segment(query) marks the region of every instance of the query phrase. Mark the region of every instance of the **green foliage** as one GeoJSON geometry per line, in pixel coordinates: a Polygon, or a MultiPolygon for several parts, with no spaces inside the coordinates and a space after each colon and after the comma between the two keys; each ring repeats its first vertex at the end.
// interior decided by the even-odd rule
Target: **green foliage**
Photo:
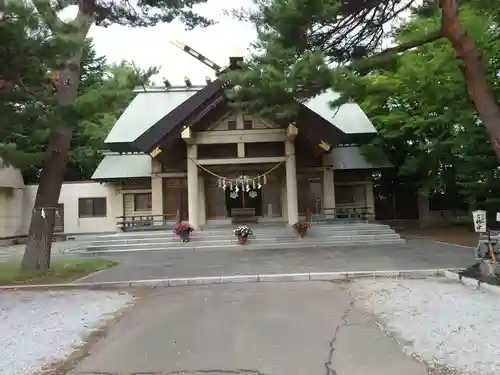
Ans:
{"type": "MultiPolygon", "coordinates": [[[[256,7],[252,10],[235,11],[237,17],[253,22],[258,30],[258,41],[254,46],[256,51],[249,62],[249,71],[231,72],[228,76],[238,88],[237,92],[232,88],[228,93],[229,97],[236,102],[235,106],[264,115],[278,113],[277,117],[292,116],[296,113],[297,107],[293,98],[300,101],[314,96],[329,88],[336,88],[348,77],[353,75],[352,69],[347,68],[342,64],[351,63],[353,59],[360,59],[378,51],[382,41],[384,25],[398,16],[402,11],[418,1],[408,0],[378,0],[367,2],[332,0],[254,0],[256,7]]],[[[388,55],[375,61],[379,65],[394,64],[393,56],[388,55]]],[[[357,62],[357,70],[372,71],[374,67],[372,62],[368,65],[357,62]]],[[[341,101],[346,101],[350,98],[344,97],[341,101]]]]}
{"type": "MultiPolygon", "coordinates": [[[[235,107],[246,112],[258,114],[264,117],[274,119],[283,119],[292,117],[297,113],[298,107],[296,99],[301,100],[318,94],[323,90],[331,85],[331,71],[323,62],[321,53],[317,51],[305,53],[297,59],[293,50],[279,50],[279,54],[271,55],[255,56],[249,65],[249,69],[234,70],[227,73],[225,78],[231,80],[234,87],[227,92],[228,97],[233,100],[235,107]]],[[[273,43],[271,36],[267,43],[273,43]]]]}
{"type": "MultiPolygon", "coordinates": [[[[0,110],[2,114],[0,118],[0,156],[6,164],[11,164],[21,169],[27,183],[37,182],[47,156],[46,151],[50,130],[61,121],[57,108],[57,102],[53,82],[49,79],[52,68],[58,64],[57,57],[73,46],[64,42],[58,43],[51,39],[52,34],[40,20],[39,16],[28,7],[8,7],[8,20],[0,25],[1,52],[0,57],[0,72],[4,90],[0,89],[0,110]]],[[[71,110],[71,115],[74,132],[73,136],[71,157],[66,172],[66,180],[78,180],[90,178],[100,159],[104,140],[119,116],[133,98],[133,89],[136,85],[147,83],[150,77],[158,71],[154,68],[144,71],[137,70],[132,63],[125,61],[117,65],[109,65],[104,57],[97,56],[90,40],[86,40],[84,47],[78,98],[71,110]]]]}
{"type": "MultiPolygon", "coordinates": [[[[258,0],[256,12],[239,12],[240,17],[254,22],[260,31],[255,53],[248,62],[248,70],[232,72],[227,76],[238,86],[227,91],[236,106],[263,114],[293,115],[297,107],[293,98],[301,100],[329,88],[341,93],[341,98],[332,104],[332,108],[350,100],[359,102],[379,132],[379,136],[364,148],[364,153],[374,161],[388,156],[397,169],[397,176],[393,176],[393,183],[405,182],[417,185],[423,194],[466,197],[472,207],[491,208],[500,204],[496,193],[499,189],[498,163],[485,128],[468,96],[466,85],[453,49],[445,39],[422,45],[415,49],[401,54],[390,53],[377,55],[381,50],[382,25],[386,22],[395,19],[403,3],[412,5],[413,16],[394,31],[396,45],[418,40],[441,28],[441,13],[435,1],[378,0],[371,2],[310,1],[302,0],[258,0]]],[[[500,13],[492,0],[462,1],[461,21],[477,43],[488,66],[488,81],[496,94],[500,94],[500,70],[498,29],[500,13]]]]}
{"type": "Polygon", "coordinates": [[[35,145],[46,139],[50,126],[55,120],[54,113],[52,109],[55,102],[52,85],[47,81],[48,65],[54,64],[54,56],[58,54],[61,46],[49,42],[51,33],[40,21],[39,17],[28,8],[16,4],[4,9],[0,26],[0,114],[0,156],[6,164],[13,164],[23,168],[27,167],[42,157],[43,150],[36,147],[26,152],[30,145],[35,145]]]}
{"type": "MultiPolygon", "coordinates": [[[[347,80],[343,85],[343,92],[359,100],[363,108],[379,132],[379,136],[364,148],[368,156],[383,152],[387,152],[400,175],[419,181],[419,187],[425,194],[459,194],[466,197],[472,207],[493,208],[500,203],[496,193],[500,187],[498,172],[499,163],[493,151],[486,131],[466,93],[465,83],[450,45],[443,40],[419,47],[416,51],[408,52],[400,57],[396,69],[383,71],[367,76],[347,80]]],[[[471,7],[462,9],[462,20],[471,34],[475,37],[480,48],[489,62],[489,81],[499,94],[499,77],[495,74],[500,68],[500,62],[496,58],[500,45],[488,15],[471,7]]],[[[401,42],[414,39],[440,22],[438,14],[428,18],[417,17],[399,31],[397,39],[401,42]]]]}

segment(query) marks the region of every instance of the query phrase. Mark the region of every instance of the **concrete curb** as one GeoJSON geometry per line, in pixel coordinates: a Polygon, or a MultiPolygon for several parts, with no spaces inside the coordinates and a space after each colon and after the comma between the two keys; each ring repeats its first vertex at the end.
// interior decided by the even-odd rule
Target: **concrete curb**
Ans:
{"type": "Polygon", "coordinates": [[[423,278],[433,276],[444,276],[449,270],[459,271],[463,269],[422,269],[420,270],[402,270],[368,271],[330,272],[308,273],[269,274],[202,277],[141,280],[136,280],[112,282],[76,282],[64,284],[18,285],[0,286],[0,291],[4,290],[61,289],[86,289],[109,288],[150,288],[184,286],[201,285],[234,283],[267,282],[308,281],[322,281],[349,280],[359,278],[423,278]]]}
{"type": "Polygon", "coordinates": [[[476,288],[482,290],[495,293],[500,295],[500,286],[498,286],[482,282],[476,279],[471,278],[462,276],[455,272],[447,269],[444,273],[444,277],[450,280],[461,282],[462,284],[476,288]]]}

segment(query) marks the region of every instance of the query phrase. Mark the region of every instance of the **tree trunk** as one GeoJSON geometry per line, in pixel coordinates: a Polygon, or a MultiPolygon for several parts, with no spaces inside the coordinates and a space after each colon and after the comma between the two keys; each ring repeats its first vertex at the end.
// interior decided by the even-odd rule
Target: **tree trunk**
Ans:
{"type": "Polygon", "coordinates": [[[48,158],[42,171],[36,196],[34,208],[32,214],[27,244],[22,262],[22,269],[26,271],[44,270],[50,268],[51,248],[56,212],[57,207],[70,147],[72,133],[70,128],[64,126],[53,130],[49,139],[48,154],[48,158]]]}
{"type": "Polygon", "coordinates": [[[50,267],[51,249],[56,212],[69,154],[72,136],[72,129],[70,125],[75,119],[71,118],[71,107],[76,100],[80,76],[80,69],[81,51],[69,62],[61,73],[56,86],[61,123],[56,125],[50,134],[47,152],[47,159],[41,174],[30,225],[26,247],[22,262],[22,270],[30,272],[47,269],[50,267]]]}
{"type": "Polygon", "coordinates": [[[459,16],[459,0],[440,0],[442,11],[442,33],[444,37],[450,41],[458,59],[462,60],[463,64],[460,68],[464,76],[468,95],[474,104],[477,111],[489,134],[494,151],[500,160],[500,108],[496,102],[494,94],[487,81],[487,72],[476,44],[473,38],[469,36],[461,22],[459,16]]]}
{"type": "Polygon", "coordinates": [[[70,150],[73,124],[77,119],[72,114],[72,107],[77,98],[81,72],[81,60],[85,38],[95,18],[95,3],[91,0],[80,0],[78,12],[74,20],[64,27],[64,23],[59,19],[50,2],[43,1],[35,2],[35,5],[49,27],[58,38],[71,40],[75,44],[76,48],[66,56],[64,68],[59,72],[58,80],[56,86],[60,123],[55,126],[51,132],[47,151],[48,157],[41,174],[30,225],[26,247],[22,262],[22,270],[27,271],[44,270],[50,268],[50,261],[52,240],[56,211],[70,150]]]}

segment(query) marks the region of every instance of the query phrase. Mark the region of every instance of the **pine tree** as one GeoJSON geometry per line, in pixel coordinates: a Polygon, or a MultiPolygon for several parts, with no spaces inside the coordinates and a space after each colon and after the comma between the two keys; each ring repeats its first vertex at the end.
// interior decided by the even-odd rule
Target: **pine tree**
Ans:
{"type": "MultiPolygon", "coordinates": [[[[265,111],[258,97],[271,87],[274,92],[287,92],[287,98],[283,100],[283,93],[273,104],[289,113],[297,109],[293,100],[313,96],[328,88],[335,87],[347,77],[375,73],[379,68],[393,64],[396,57],[401,53],[444,38],[449,42],[458,61],[457,67],[465,79],[464,94],[470,98],[491,139],[491,145],[500,159],[500,110],[487,77],[487,60],[483,60],[473,37],[464,25],[460,17],[459,0],[420,1],[407,0],[342,1],[338,0],[255,0],[257,10],[236,14],[240,17],[254,22],[259,32],[256,55],[249,61],[251,68],[241,74],[235,73],[229,76],[240,89],[237,94],[234,90],[228,93],[240,106],[250,110],[265,111]],[[440,17],[439,23],[433,27],[422,31],[412,39],[387,49],[381,48],[387,36],[384,30],[390,22],[394,23],[409,11],[415,15],[429,15],[438,10],[440,17]]],[[[491,27],[498,30],[498,16],[493,16],[494,4],[491,0],[468,1],[462,2],[491,12],[491,27]]]]}
{"type": "MultiPolygon", "coordinates": [[[[193,6],[207,0],[181,0],[174,2],[155,1],[139,2],[136,7],[127,2],[96,0],[64,1],[34,0],[33,4],[36,9],[30,8],[29,4],[21,10],[2,0],[1,4],[2,17],[8,16],[14,23],[16,28],[14,33],[12,23],[5,26],[5,34],[13,33],[15,38],[9,35],[0,41],[9,41],[10,52],[2,63],[11,64],[27,51],[15,51],[16,44],[14,40],[26,40],[30,43],[45,45],[53,49],[44,63],[55,78],[55,94],[49,97],[57,102],[55,108],[45,119],[49,133],[45,162],[39,177],[39,184],[32,216],[25,253],[22,262],[22,269],[30,271],[49,268],[51,247],[56,208],[70,152],[73,129],[78,120],[78,101],[81,67],[87,34],[92,25],[108,26],[114,24],[133,26],[153,26],[160,22],[169,22],[179,18],[188,28],[211,25],[212,21],[198,14],[193,10],[193,6]],[[58,11],[74,4],[78,7],[76,18],[69,22],[64,22],[56,16],[58,11]],[[39,38],[37,33],[45,33],[44,37],[39,38]],[[22,23],[18,23],[21,18],[27,20],[22,23]],[[33,28],[36,19],[37,26],[33,28]]],[[[0,88],[4,91],[15,91],[24,86],[28,74],[35,75],[28,68],[26,72],[7,72],[0,88]]],[[[40,58],[37,54],[31,53],[33,58],[40,58]]],[[[36,77],[40,86],[41,82],[40,77],[36,77]]],[[[15,71],[16,65],[11,65],[15,71]]]]}
{"type": "MultiPolygon", "coordinates": [[[[486,130],[478,117],[474,107],[464,92],[464,79],[456,67],[457,63],[453,58],[453,50],[444,39],[403,54],[392,69],[381,70],[369,76],[348,80],[342,86],[342,90],[358,101],[377,129],[379,134],[364,150],[373,160],[381,153],[388,155],[400,176],[417,182],[422,192],[432,196],[446,196],[452,199],[459,196],[467,199],[471,208],[482,208],[491,211],[498,211],[499,200],[496,193],[500,183],[498,172],[499,162],[493,150],[486,130]]],[[[489,23],[490,16],[468,5],[462,10],[463,22],[477,41],[486,59],[490,61],[488,78],[496,95],[500,94],[500,80],[497,73],[500,68],[500,61],[496,59],[500,44],[496,32],[489,23]]],[[[397,40],[402,43],[412,39],[424,29],[429,29],[439,23],[439,15],[431,14],[417,17],[397,31],[397,40]]]]}

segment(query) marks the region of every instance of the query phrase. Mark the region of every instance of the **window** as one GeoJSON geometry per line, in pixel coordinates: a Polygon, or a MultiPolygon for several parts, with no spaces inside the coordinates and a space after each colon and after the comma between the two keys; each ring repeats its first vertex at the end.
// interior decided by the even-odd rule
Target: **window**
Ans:
{"type": "Polygon", "coordinates": [[[253,128],[253,121],[251,120],[245,120],[243,124],[243,126],[245,130],[249,130],[253,128]]]}
{"type": "Polygon", "coordinates": [[[105,197],[98,197],[96,198],[79,198],[79,218],[94,217],[107,217],[107,202],[105,197]]]}
{"type": "Polygon", "coordinates": [[[236,128],[237,122],[233,120],[227,122],[228,126],[228,130],[236,130],[236,128]]]}
{"type": "Polygon", "coordinates": [[[152,193],[143,193],[139,194],[134,194],[134,211],[148,211],[152,209],[152,193]]]}

